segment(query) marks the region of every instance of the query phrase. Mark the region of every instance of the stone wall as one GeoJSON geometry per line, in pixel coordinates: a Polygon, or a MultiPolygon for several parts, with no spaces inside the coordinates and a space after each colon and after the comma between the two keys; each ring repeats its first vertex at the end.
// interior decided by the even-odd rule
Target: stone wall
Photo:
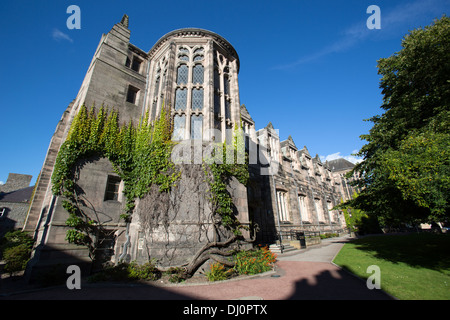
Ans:
{"type": "Polygon", "coordinates": [[[6,193],[17,190],[25,188],[29,186],[32,178],[32,176],[23,174],[9,173],[7,180],[5,184],[0,184],[0,192],[6,193]]]}
{"type": "Polygon", "coordinates": [[[0,202],[0,211],[5,211],[0,219],[0,238],[7,232],[12,230],[19,229],[23,227],[26,216],[29,206],[28,202],[23,203],[11,202],[0,202]]]}
{"type": "MultiPolygon", "coordinates": [[[[130,258],[139,262],[145,262],[152,258],[157,259],[159,264],[166,266],[180,265],[189,262],[198,250],[208,242],[225,240],[230,234],[222,229],[214,231],[212,219],[218,219],[212,213],[210,200],[209,188],[202,165],[196,164],[185,164],[176,166],[181,172],[181,176],[169,193],[161,193],[155,185],[144,198],[139,200],[132,222],[131,231],[132,245],[130,258]]],[[[248,226],[248,215],[247,206],[243,205],[247,202],[246,188],[234,178],[230,181],[228,189],[233,200],[235,213],[240,222],[248,226]]],[[[248,237],[248,233],[243,235],[248,237]]]]}

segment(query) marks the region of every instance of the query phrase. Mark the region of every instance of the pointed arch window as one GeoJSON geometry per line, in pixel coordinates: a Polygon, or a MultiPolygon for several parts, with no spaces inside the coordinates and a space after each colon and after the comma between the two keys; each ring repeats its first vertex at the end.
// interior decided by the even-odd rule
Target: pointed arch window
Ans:
{"type": "Polygon", "coordinates": [[[195,49],[194,54],[203,54],[204,50],[203,47],[202,47],[195,49]]]}
{"type": "Polygon", "coordinates": [[[181,47],[180,46],[179,51],[180,53],[184,53],[188,54],[189,52],[189,50],[187,48],[181,47]]]}
{"type": "Polygon", "coordinates": [[[203,96],[204,98],[203,88],[197,89],[194,88],[192,91],[192,109],[195,110],[202,110],[203,108],[203,96]]]}
{"type": "Polygon", "coordinates": [[[230,87],[229,76],[225,74],[224,77],[224,93],[228,95],[230,94],[230,87]]]}
{"type": "Polygon", "coordinates": [[[174,118],[174,125],[173,136],[173,140],[183,140],[184,138],[185,131],[186,125],[186,119],[185,115],[175,115],[174,118]]]}
{"type": "Polygon", "coordinates": [[[197,115],[199,116],[193,115],[191,117],[191,139],[197,140],[201,140],[202,139],[203,125],[203,115],[197,115]]]}
{"type": "Polygon", "coordinates": [[[175,110],[186,110],[187,98],[187,91],[186,87],[185,89],[178,88],[177,90],[176,88],[175,105],[175,110]]]}
{"type": "Polygon", "coordinates": [[[227,119],[231,119],[231,102],[227,99],[225,99],[225,118],[227,119]]]}
{"type": "Polygon", "coordinates": [[[204,69],[203,65],[199,64],[198,64],[194,66],[193,71],[193,81],[191,81],[195,84],[203,84],[204,80],[204,69]]]}
{"type": "Polygon", "coordinates": [[[183,54],[184,55],[180,55],[179,58],[179,60],[188,62],[189,61],[189,57],[188,56],[183,54]]]}
{"type": "Polygon", "coordinates": [[[214,69],[214,87],[216,90],[220,90],[220,76],[219,71],[217,65],[214,69]]]}
{"type": "Polygon", "coordinates": [[[188,66],[184,64],[183,64],[179,66],[177,70],[177,84],[180,85],[184,84],[185,86],[188,82],[188,66]]]}
{"type": "Polygon", "coordinates": [[[203,55],[196,55],[194,58],[194,62],[203,60],[203,55]]]}

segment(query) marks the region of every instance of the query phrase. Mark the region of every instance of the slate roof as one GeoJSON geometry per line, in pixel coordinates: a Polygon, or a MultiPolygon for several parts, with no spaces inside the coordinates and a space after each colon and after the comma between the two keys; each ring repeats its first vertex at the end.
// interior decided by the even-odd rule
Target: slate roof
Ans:
{"type": "Polygon", "coordinates": [[[25,188],[5,193],[1,192],[0,193],[0,202],[17,202],[21,203],[22,202],[26,202],[30,201],[34,186],[30,186],[25,188]]]}
{"type": "Polygon", "coordinates": [[[337,159],[328,161],[328,165],[331,170],[334,171],[340,171],[350,169],[351,169],[356,165],[351,162],[343,158],[341,158],[337,159]]]}

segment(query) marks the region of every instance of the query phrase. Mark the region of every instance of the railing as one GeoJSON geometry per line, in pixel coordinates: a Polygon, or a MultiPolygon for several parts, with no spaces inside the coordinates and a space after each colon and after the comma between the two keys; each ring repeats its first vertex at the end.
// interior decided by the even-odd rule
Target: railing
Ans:
{"type": "Polygon", "coordinates": [[[330,228],[330,225],[314,225],[292,226],[294,225],[286,226],[282,225],[280,230],[273,232],[261,232],[259,235],[259,240],[264,243],[274,243],[280,240],[300,240],[299,237],[302,237],[306,239],[311,238],[319,238],[321,234],[331,233],[342,234],[348,233],[348,228],[339,228],[336,225],[335,228],[330,228]]]}

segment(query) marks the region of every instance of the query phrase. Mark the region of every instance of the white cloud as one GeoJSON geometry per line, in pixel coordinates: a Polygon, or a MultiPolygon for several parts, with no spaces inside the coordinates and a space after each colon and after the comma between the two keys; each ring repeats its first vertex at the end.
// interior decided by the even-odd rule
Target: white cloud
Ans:
{"type": "Polygon", "coordinates": [[[330,54],[344,52],[370,36],[383,34],[385,37],[393,34],[397,36],[397,32],[405,32],[405,27],[409,22],[416,21],[427,15],[433,15],[437,18],[440,18],[444,9],[450,2],[449,0],[417,0],[407,4],[404,3],[389,10],[385,10],[381,6],[381,27],[382,33],[370,30],[366,26],[366,19],[370,16],[363,12],[360,21],[344,29],[340,32],[341,36],[335,41],[326,45],[320,50],[308,55],[300,57],[297,60],[287,64],[275,66],[274,69],[288,69],[314,61],[330,54]]]}
{"type": "Polygon", "coordinates": [[[4,181],[0,181],[0,185],[2,185],[6,183],[4,181]]]}
{"type": "MultiPolygon", "coordinates": [[[[341,158],[343,158],[355,164],[361,162],[362,160],[362,159],[353,155],[341,155],[341,152],[337,152],[326,156],[320,156],[320,158],[322,162],[334,160],[341,158]]],[[[359,150],[354,150],[353,153],[355,153],[359,150]]]]}
{"type": "Polygon", "coordinates": [[[63,32],[58,29],[55,28],[52,33],[52,38],[57,41],[64,40],[68,41],[72,43],[73,43],[73,39],[70,36],[63,32]]]}

